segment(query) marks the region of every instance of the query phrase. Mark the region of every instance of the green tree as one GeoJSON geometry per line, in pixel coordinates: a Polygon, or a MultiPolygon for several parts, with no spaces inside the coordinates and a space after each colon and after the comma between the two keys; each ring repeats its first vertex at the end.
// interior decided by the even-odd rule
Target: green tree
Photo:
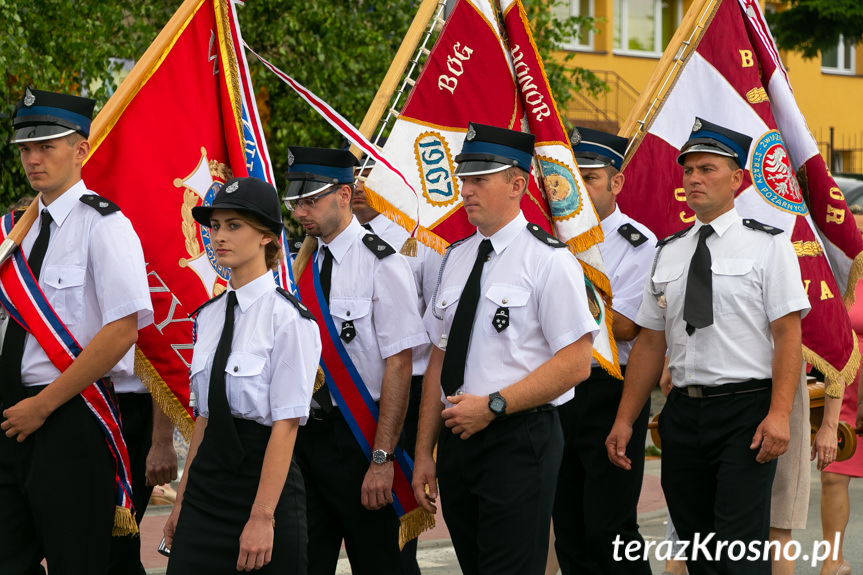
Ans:
{"type": "Polygon", "coordinates": [[[767,14],[768,22],[779,47],[783,49],[800,51],[807,58],[811,58],[826,50],[836,47],[840,34],[847,40],[859,41],[863,36],[863,3],[859,0],[791,0],[789,9],[772,14],[767,14]]]}

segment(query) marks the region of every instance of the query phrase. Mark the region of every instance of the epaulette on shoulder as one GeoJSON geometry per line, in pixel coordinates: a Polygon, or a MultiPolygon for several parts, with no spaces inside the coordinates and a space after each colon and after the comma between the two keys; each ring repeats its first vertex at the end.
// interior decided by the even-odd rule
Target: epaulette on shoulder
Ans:
{"type": "Polygon", "coordinates": [[[276,291],[296,307],[301,316],[307,319],[315,321],[316,319],[310,310],[297,298],[289,292],[281,287],[277,287],[276,291]]]}
{"type": "Polygon", "coordinates": [[[393,248],[380,237],[372,233],[367,233],[362,240],[363,243],[379,260],[396,253],[395,249],[393,248]]]}
{"type": "Polygon", "coordinates": [[[685,236],[691,230],[693,226],[690,226],[673,234],[657,242],[657,247],[662,247],[671,242],[677,239],[685,236]]]}
{"type": "Polygon", "coordinates": [[[289,253],[294,254],[298,253],[304,241],[304,238],[287,238],[287,246],[289,253]]]}
{"type": "Polygon", "coordinates": [[[538,225],[533,223],[527,223],[527,229],[532,235],[545,244],[553,248],[565,248],[566,244],[547,232],[538,225]]]}
{"type": "Polygon", "coordinates": [[[638,247],[648,241],[648,237],[634,226],[630,223],[626,223],[617,228],[617,231],[634,247],[638,247]]]}
{"type": "Polygon", "coordinates": [[[453,242],[448,246],[447,245],[447,250],[458,246],[462,244],[468,240],[472,237],[476,235],[476,231],[474,233],[453,242]]]}
{"type": "Polygon", "coordinates": [[[777,235],[783,233],[784,230],[776,227],[765,224],[753,219],[743,219],[742,223],[746,227],[755,230],[767,233],[771,235],[777,235]]]}
{"type": "Polygon", "coordinates": [[[195,317],[202,310],[225,295],[228,291],[226,290],[216,296],[205,302],[190,314],[190,317],[195,317]]]}
{"type": "Polygon", "coordinates": [[[116,204],[109,200],[100,196],[92,194],[85,194],[78,199],[83,203],[91,207],[100,213],[101,215],[105,216],[121,210],[116,204]]]}

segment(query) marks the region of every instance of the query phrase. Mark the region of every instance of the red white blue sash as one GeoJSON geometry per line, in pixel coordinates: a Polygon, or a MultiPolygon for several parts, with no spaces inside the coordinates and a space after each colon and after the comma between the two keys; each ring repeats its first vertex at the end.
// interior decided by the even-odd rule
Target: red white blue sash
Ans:
{"type": "MultiPolygon", "coordinates": [[[[300,299],[314,315],[320,331],[322,344],[321,364],[327,387],[342,413],[363,453],[370,461],[379,414],[379,409],[344,347],[321,289],[318,266],[313,255],[298,283],[300,299]]],[[[417,536],[424,530],[433,526],[433,516],[429,515],[417,504],[411,485],[413,462],[400,446],[395,449],[395,470],[392,490],[394,499],[393,506],[402,523],[400,538],[403,543],[417,536]]]]}
{"type": "MultiPolygon", "coordinates": [[[[0,302],[12,318],[35,338],[53,364],[60,372],[64,372],[74,361],[83,349],[48,302],[19,248],[0,268],[0,302]]],[[[116,466],[115,490],[115,517],[113,535],[118,536],[138,533],[134,514],[127,447],[121,432],[120,414],[112,383],[107,379],[100,379],[79,393],[102,429],[116,466]]],[[[13,225],[12,213],[3,217],[0,227],[0,241],[6,237],[13,225]]]]}

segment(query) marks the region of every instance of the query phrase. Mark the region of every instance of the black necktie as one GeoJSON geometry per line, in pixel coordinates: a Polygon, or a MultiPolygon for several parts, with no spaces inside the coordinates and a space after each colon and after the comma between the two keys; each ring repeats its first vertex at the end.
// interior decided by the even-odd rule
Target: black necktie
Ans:
{"type": "Polygon", "coordinates": [[[368,223],[362,224],[363,229],[364,228],[371,233],[374,233],[374,231],[371,226],[370,223],[366,222],[368,223]]]}
{"type": "Polygon", "coordinates": [[[450,330],[441,371],[441,387],[448,397],[464,384],[464,373],[468,349],[476,311],[480,296],[480,283],[483,266],[488,259],[493,248],[490,239],[485,239],[480,244],[476,260],[462,292],[450,330]]]}
{"type": "MultiPolygon", "coordinates": [[[[25,345],[26,331],[16,322],[9,317],[0,357],[0,399],[5,407],[11,407],[23,398],[23,387],[21,383],[21,364],[25,345]]],[[[50,238],[50,225],[53,220],[46,208],[41,211],[41,222],[40,231],[27,258],[28,264],[33,273],[34,277],[38,280],[50,238]]]]}
{"type": "MultiPolygon", "coordinates": [[[[329,302],[333,264],[334,259],[332,254],[327,246],[322,246],[323,260],[319,275],[321,287],[327,306],[329,302]]],[[[325,384],[313,393],[313,398],[325,412],[329,413],[333,409],[333,405],[327,385],[325,384]]]]}
{"type": "Polygon", "coordinates": [[[218,451],[222,454],[225,461],[233,470],[237,471],[245,456],[245,452],[237,434],[226,393],[226,369],[231,350],[235,319],[235,308],[237,304],[236,291],[228,291],[224,324],[214,357],[209,383],[208,401],[209,413],[207,433],[212,433],[219,447],[218,451]]]}
{"type": "Polygon", "coordinates": [[[686,330],[688,335],[692,335],[696,329],[704,328],[713,324],[711,255],[705,241],[714,231],[710,225],[705,225],[699,231],[699,239],[689,267],[684,303],[683,319],[686,323],[686,330]]]}

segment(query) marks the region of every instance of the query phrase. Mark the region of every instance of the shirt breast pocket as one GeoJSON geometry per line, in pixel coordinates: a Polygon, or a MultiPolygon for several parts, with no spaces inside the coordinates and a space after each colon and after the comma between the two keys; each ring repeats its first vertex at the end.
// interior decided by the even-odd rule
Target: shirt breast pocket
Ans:
{"type": "Polygon", "coordinates": [[[68,326],[77,324],[81,321],[83,308],[84,288],[86,268],[78,266],[70,266],[50,265],[45,267],[41,275],[42,282],[47,286],[46,295],[60,319],[68,326]]]}
{"type": "Polygon", "coordinates": [[[665,305],[669,309],[674,310],[680,308],[683,304],[683,291],[682,289],[684,282],[680,281],[683,275],[684,264],[680,263],[673,263],[675,264],[658,265],[651,278],[652,285],[650,289],[658,298],[659,294],[663,294],[665,305]]]}
{"type": "Polygon", "coordinates": [[[208,387],[213,354],[198,353],[194,353],[191,364],[189,373],[190,379],[190,390],[194,394],[195,404],[198,414],[209,417],[209,411],[207,402],[208,398],[208,387]]]}
{"type": "Polygon", "coordinates": [[[264,369],[266,364],[266,358],[254,354],[243,352],[234,352],[230,354],[225,370],[226,374],[226,382],[229,404],[233,413],[247,416],[256,411],[266,413],[269,402],[268,397],[269,381],[265,379],[264,369]]]}
{"type": "Polygon", "coordinates": [[[499,338],[516,339],[523,334],[529,320],[527,306],[530,300],[531,290],[524,287],[499,284],[489,286],[485,293],[485,301],[482,307],[483,311],[479,320],[485,333],[490,336],[499,338]]]}
{"type": "Polygon", "coordinates": [[[714,259],[711,265],[713,280],[714,312],[721,315],[732,315],[747,314],[761,305],[761,292],[753,272],[754,261],[750,259],[736,258],[714,259]]]}
{"type": "Polygon", "coordinates": [[[330,312],[334,319],[335,329],[340,335],[342,343],[346,349],[366,350],[375,348],[376,343],[375,333],[372,321],[372,302],[370,298],[333,298],[330,302],[330,312]],[[353,333],[351,333],[351,323],[353,327],[353,333]]]}

